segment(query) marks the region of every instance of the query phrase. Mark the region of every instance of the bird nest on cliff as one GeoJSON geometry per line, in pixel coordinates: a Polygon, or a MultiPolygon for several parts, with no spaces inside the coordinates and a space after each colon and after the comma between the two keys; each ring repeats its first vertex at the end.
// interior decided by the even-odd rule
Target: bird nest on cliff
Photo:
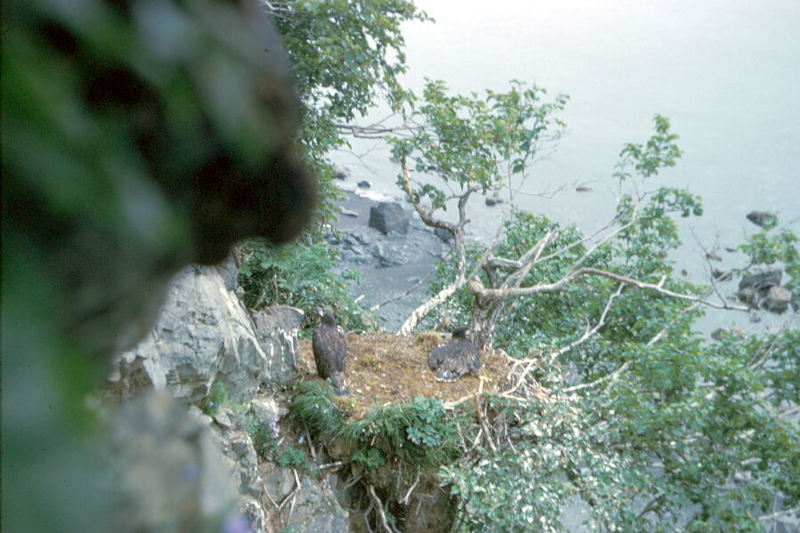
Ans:
{"type": "MultiPolygon", "coordinates": [[[[371,409],[397,403],[405,403],[420,395],[440,400],[446,405],[467,400],[483,392],[499,392],[503,387],[510,371],[504,355],[490,350],[481,353],[483,385],[477,377],[469,375],[453,382],[443,382],[434,380],[434,372],[428,367],[428,357],[433,347],[440,342],[446,342],[450,336],[434,332],[425,332],[414,337],[407,337],[386,333],[348,334],[348,357],[346,379],[350,395],[335,398],[338,405],[351,413],[350,420],[361,419],[371,409]]],[[[299,341],[298,364],[305,380],[318,380],[310,341],[299,341]]]]}

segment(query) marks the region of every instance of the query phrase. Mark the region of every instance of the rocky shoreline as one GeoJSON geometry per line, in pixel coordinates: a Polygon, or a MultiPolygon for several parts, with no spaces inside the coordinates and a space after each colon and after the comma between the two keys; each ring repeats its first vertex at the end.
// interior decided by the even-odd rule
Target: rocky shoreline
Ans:
{"type": "Polygon", "coordinates": [[[428,286],[436,264],[448,255],[450,247],[420,220],[409,204],[374,195],[369,196],[346,190],[347,198],[339,204],[339,217],[327,239],[329,244],[339,250],[341,257],[340,271],[357,269],[363,274],[362,278],[352,282],[349,288],[351,295],[364,307],[374,312],[378,318],[378,326],[386,331],[397,331],[404,321],[416,307],[426,299],[428,286]],[[391,227],[382,226],[380,220],[370,225],[371,213],[382,205],[390,207],[391,227]],[[372,225],[376,225],[389,231],[385,233],[372,225]]]}
{"type": "MultiPolygon", "coordinates": [[[[375,313],[380,330],[396,332],[412,311],[428,298],[428,289],[436,264],[448,256],[451,248],[444,238],[423,223],[410,204],[371,191],[369,183],[361,181],[357,187],[343,186],[346,198],[338,203],[339,215],[332,232],[326,237],[329,244],[340,251],[341,261],[338,271],[358,270],[364,276],[352,282],[348,289],[351,295],[365,308],[375,313]],[[380,217],[375,221],[375,211],[387,209],[391,227],[384,227],[385,221],[380,217]]],[[[746,304],[752,309],[749,322],[759,323],[763,317],[759,309],[775,314],[799,310],[800,297],[781,285],[781,271],[772,269],[742,275],[737,289],[730,298],[746,304]]],[[[769,213],[754,211],[746,216],[753,223],[763,227],[769,213]]],[[[718,282],[732,281],[734,271],[713,272],[718,282]]],[[[707,331],[713,338],[720,328],[714,327],[707,331]]]]}

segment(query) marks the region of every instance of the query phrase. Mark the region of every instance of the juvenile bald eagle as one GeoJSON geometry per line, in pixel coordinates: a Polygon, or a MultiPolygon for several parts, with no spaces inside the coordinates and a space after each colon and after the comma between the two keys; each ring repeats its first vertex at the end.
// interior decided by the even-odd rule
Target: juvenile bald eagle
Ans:
{"type": "Polygon", "coordinates": [[[430,368],[435,372],[435,380],[440,381],[455,381],[467,374],[479,375],[481,368],[479,354],[476,346],[467,336],[468,328],[459,328],[453,332],[452,339],[446,344],[437,346],[432,350],[428,360],[430,368]]]}
{"type": "Polygon", "coordinates": [[[344,330],[336,324],[334,316],[329,310],[321,312],[321,322],[314,331],[312,346],[318,375],[324,379],[330,378],[332,382],[337,395],[347,395],[349,391],[345,383],[345,372],[347,353],[347,345],[344,330]]]}

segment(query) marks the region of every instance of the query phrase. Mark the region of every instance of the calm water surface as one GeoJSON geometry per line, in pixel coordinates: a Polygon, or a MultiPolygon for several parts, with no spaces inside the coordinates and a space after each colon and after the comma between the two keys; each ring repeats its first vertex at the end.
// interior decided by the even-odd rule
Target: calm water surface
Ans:
{"type": "MultiPolygon", "coordinates": [[[[572,97],[563,116],[570,128],[553,155],[535,166],[527,186],[532,194],[569,186],[555,197],[519,196],[521,206],[566,222],[575,222],[587,232],[602,225],[613,213],[617,188],[610,176],[619,151],[626,141],[642,142],[652,133],[652,115],[659,113],[669,117],[684,154],[677,167],[664,172],[651,185],[686,187],[705,198],[705,216],[681,223],[684,247],[674,258],[679,268],[685,268],[692,279],[702,279],[707,269],[701,246],[734,246],[757,228],[743,218],[752,208],[778,211],[784,224],[800,232],[800,1],[794,0],[561,0],[548,2],[532,0],[420,0],[416,3],[436,19],[436,24],[410,24],[405,27],[409,73],[405,82],[418,90],[426,77],[446,80],[453,92],[504,90],[512,78],[544,86],[551,95],[562,92],[572,97]],[[589,185],[591,193],[574,192],[574,184],[589,185]]],[[[354,179],[369,179],[377,190],[398,195],[394,182],[399,169],[388,161],[387,151],[357,142],[353,149],[361,158],[342,153],[338,159],[353,169],[354,179]]],[[[497,212],[481,205],[472,230],[476,238],[492,234],[497,212]]],[[[740,265],[741,257],[721,250],[723,267],[740,265]]]]}

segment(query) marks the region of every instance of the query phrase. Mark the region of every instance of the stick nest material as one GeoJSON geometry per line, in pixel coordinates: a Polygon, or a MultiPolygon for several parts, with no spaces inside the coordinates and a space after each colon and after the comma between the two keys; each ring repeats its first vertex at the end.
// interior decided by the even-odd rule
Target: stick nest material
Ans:
{"type": "MultiPolygon", "coordinates": [[[[473,376],[466,376],[454,382],[440,382],[435,380],[433,371],[428,367],[428,357],[433,346],[426,332],[416,337],[407,337],[386,333],[348,334],[348,358],[346,379],[351,395],[336,398],[337,403],[343,408],[351,412],[350,421],[360,419],[371,409],[394,403],[405,403],[420,395],[437,399],[446,404],[476,395],[479,390],[479,379],[473,376]]],[[[488,350],[481,353],[483,392],[499,392],[510,370],[504,355],[488,350]]],[[[310,341],[299,341],[298,364],[304,380],[318,379],[310,341]]],[[[449,340],[449,335],[444,335],[441,342],[449,340]]]]}

